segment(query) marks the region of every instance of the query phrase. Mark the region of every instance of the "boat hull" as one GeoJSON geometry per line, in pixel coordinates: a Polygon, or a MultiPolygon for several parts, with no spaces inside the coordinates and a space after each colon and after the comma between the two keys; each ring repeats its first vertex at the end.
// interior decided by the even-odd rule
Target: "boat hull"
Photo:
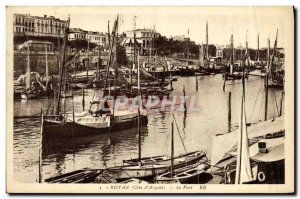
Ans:
{"type": "MultiPolygon", "coordinates": [[[[47,137],[77,137],[84,136],[101,134],[114,131],[119,131],[121,130],[133,128],[137,123],[137,118],[134,118],[129,120],[121,120],[111,123],[111,126],[107,127],[95,124],[96,125],[90,124],[86,125],[71,121],[63,121],[61,120],[57,121],[44,119],[43,124],[43,135],[47,137]]],[[[147,119],[146,115],[141,117],[142,122],[140,123],[144,124],[147,123],[147,119]]]]}
{"type": "Polygon", "coordinates": [[[162,174],[169,171],[169,166],[161,165],[151,165],[146,166],[142,166],[130,167],[132,166],[124,167],[108,168],[107,170],[115,174],[115,176],[114,176],[117,181],[119,181],[132,178],[147,178],[162,174]]]}

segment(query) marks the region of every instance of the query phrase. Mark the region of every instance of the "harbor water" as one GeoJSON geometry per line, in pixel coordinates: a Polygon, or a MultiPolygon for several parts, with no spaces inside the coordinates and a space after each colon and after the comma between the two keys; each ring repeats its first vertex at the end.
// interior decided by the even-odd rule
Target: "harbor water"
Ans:
{"type": "MultiPolygon", "coordinates": [[[[28,100],[14,99],[14,118],[13,147],[14,178],[18,181],[25,182],[37,182],[39,174],[39,159],[41,155],[42,167],[42,175],[44,179],[80,169],[87,168],[103,168],[122,164],[122,160],[138,157],[138,132],[136,126],[122,131],[83,137],[45,139],[41,148],[40,113],[41,109],[45,110],[52,106],[52,99],[38,99],[28,100]],[[38,117],[26,118],[21,116],[34,116],[38,117]],[[40,147],[42,151],[40,156],[40,147]]],[[[211,151],[211,136],[216,134],[225,133],[238,127],[240,111],[242,86],[241,80],[227,81],[224,93],[222,75],[198,77],[198,91],[196,91],[196,77],[180,77],[173,84],[174,91],[170,95],[183,95],[183,86],[188,97],[194,96],[196,100],[197,111],[184,113],[176,111],[152,109],[148,111],[148,123],[142,126],[142,157],[170,154],[170,130],[174,114],[175,120],[175,156],[180,154],[197,150],[206,150],[209,158],[211,151]],[[228,120],[228,100],[229,92],[231,92],[231,121],[228,120]]],[[[248,123],[255,123],[264,119],[265,99],[264,81],[258,77],[250,77],[246,82],[246,114],[248,123]]],[[[278,116],[282,97],[282,90],[269,88],[268,101],[268,119],[278,116]]],[[[74,99],[65,97],[66,111],[71,111],[74,103],[75,112],[83,111],[81,91],[75,91],[74,99]]],[[[85,91],[85,109],[89,109],[89,102],[93,95],[93,88],[85,91]]]]}

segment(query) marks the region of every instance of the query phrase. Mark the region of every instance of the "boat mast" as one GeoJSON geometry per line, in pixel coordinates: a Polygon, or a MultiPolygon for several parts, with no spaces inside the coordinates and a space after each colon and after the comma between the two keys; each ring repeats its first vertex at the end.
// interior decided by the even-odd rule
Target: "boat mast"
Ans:
{"type": "Polygon", "coordinates": [[[265,80],[265,111],[264,120],[266,121],[268,117],[268,81],[270,66],[270,40],[268,37],[268,43],[267,58],[267,70],[265,80]]]}
{"type": "Polygon", "coordinates": [[[248,43],[247,36],[247,32],[246,34],[246,45],[245,54],[245,58],[244,69],[242,70],[244,70],[246,65],[249,66],[249,59],[248,54],[249,56],[248,47],[248,43]]]}
{"type": "Polygon", "coordinates": [[[206,22],[206,60],[208,61],[209,60],[208,49],[209,49],[208,46],[208,22],[206,22]]]}
{"type": "Polygon", "coordinates": [[[171,178],[173,177],[174,173],[174,122],[172,122],[171,125],[171,178]]]}
{"type": "Polygon", "coordinates": [[[98,81],[100,85],[100,80],[101,76],[100,78],[101,72],[100,73],[101,60],[100,53],[101,47],[100,49],[100,44],[99,42],[98,51],[98,58],[97,69],[97,73],[95,74],[98,74],[96,80],[98,80],[98,81]]]}
{"type": "Polygon", "coordinates": [[[86,76],[88,82],[88,74],[90,61],[89,58],[89,38],[86,39],[88,40],[87,47],[87,59],[86,72],[86,76]]]}
{"type": "Polygon", "coordinates": [[[231,35],[231,55],[230,59],[231,63],[230,64],[230,74],[233,74],[233,70],[234,60],[234,52],[233,37],[233,32],[231,35]]]}
{"type": "Polygon", "coordinates": [[[151,61],[152,53],[153,42],[153,38],[154,30],[153,32],[154,26],[151,31],[151,37],[150,50],[150,59],[151,61]]]}
{"type": "Polygon", "coordinates": [[[131,66],[131,75],[130,79],[131,77],[130,82],[131,88],[132,90],[132,85],[133,69],[134,65],[135,67],[136,55],[136,16],[134,16],[133,20],[134,26],[133,35],[134,33],[133,38],[133,48],[134,52],[133,59],[133,64],[131,66]]]}
{"type": "Polygon", "coordinates": [[[60,70],[60,74],[59,85],[58,96],[56,108],[55,114],[58,115],[60,110],[60,106],[61,92],[61,88],[63,76],[63,71],[65,67],[64,65],[65,60],[66,48],[66,43],[68,31],[69,29],[70,19],[69,17],[67,24],[67,26],[65,28],[63,41],[62,54],[60,61],[61,65],[60,70]]]}
{"type": "MultiPolygon", "coordinates": [[[[113,118],[115,115],[115,103],[116,99],[115,101],[116,95],[116,83],[118,74],[118,70],[117,55],[118,42],[116,40],[116,44],[114,46],[114,58],[113,65],[115,74],[114,75],[114,91],[113,106],[113,118]]],[[[116,34],[116,38],[118,38],[118,25],[117,23],[116,34]]]]}
{"type": "Polygon", "coordinates": [[[110,47],[111,38],[110,31],[110,24],[109,26],[110,22],[108,19],[108,46],[110,47]]]}
{"type": "Polygon", "coordinates": [[[276,53],[277,45],[278,32],[278,28],[276,32],[276,36],[275,40],[272,54],[270,64],[270,72],[271,76],[270,76],[272,80],[272,73],[271,75],[273,63],[274,62],[274,58],[276,53]]]}
{"type": "Polygon", "coordinates": [[[45,70],[46,76],[46,90],[48,87],[49,80],[49,76],[48,61],[48,49],[47,42],[45,42],[45,58],[46,72],[45,70]]]}
{"type": "Polygon", "coordinates": [[[26,89],[29,89],[30,87],[31,74],[30,67],[30,47],[28,42],[27,51],[27,71],[26,75],[27,73],[26,82],[26,89]]]}
{"type": "Polygon", "coordinates": [[[114,24],[114,26],[112,31],[111,40],[113,40],[109,42],[110,44],[109,59],[108,57],[107,68],[105,81],[103,95],[105,94],[107,86],[107,82],[109,73],[109,69],[112,62],[112,53],[115,40],[115,37],[116,27],[118,24],[118,19],[119,15],[117,15],[117,18],[114,24]]]}
{"type": "Polygon", "coordinates": [[[137,59],[137,66],[138,72],[137,70],[138,76],[138,116],[137,120],[138,118],[137,124],[138,122],[138,138],[139,142],[138,146],[139,148],[138,147],[139,162],[141,159],[141,134],[140,119],[140,104],[139,102],[141,101],[140,88],[140,73],[139,58],[139,54],[138,52],[137,59]]]}
{"type": "Polygon", "coordinates": [[[187,59],[186,66],[190,65],[188,64],[189,60],[189,28],[188,31],[187,34],[188,32],[187,43],[187,59]]]}
{"type": "Polygon", "coordinates": [[[259,62],[260,61],[259,54],[260,49],[259,46],[259,32],[258,34],[257,47],[257,61],[259,62]]]}

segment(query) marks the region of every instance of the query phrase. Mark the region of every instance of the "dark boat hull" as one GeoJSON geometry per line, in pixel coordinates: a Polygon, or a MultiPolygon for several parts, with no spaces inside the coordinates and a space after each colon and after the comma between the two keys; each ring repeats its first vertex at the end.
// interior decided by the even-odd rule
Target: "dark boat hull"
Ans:
{"type": "MultiPolygon", "coordinates": [[[[110,127],[108,127],[96,128],[80,124],[75,122],[69,121],[63,122],[65,121],[53,121],[45,119],[43,122],[43,136],[51,138],[52,137],[78,137],[83,136],[94,135],[115,131],[119,131],[121,130],[133,128],[137,123],[137,118],[114,122],[116,123],[112,122],[110,127]]],[[[147,124],[147,117],[142,115],[141,120],[141,124],[147,124]]]]}

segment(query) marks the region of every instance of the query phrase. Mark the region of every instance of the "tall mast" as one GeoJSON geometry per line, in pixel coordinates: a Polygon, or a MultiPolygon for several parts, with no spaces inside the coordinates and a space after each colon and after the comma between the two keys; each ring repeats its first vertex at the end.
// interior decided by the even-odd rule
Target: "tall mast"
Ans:
{"type": "Polygon", "coordinates": [[[133,21],[134,28],[133,33],[133,43],[134,47],[133,45],[134,49],[133,64],[132,66],[131,64],[131,75],[130,79],[131,77],[130,81],[131,87],[132,89],[132,83],[133,69],[134,65],[135,67],[136,57],[136,41],[135,43],[136,39],[136,16],[134,16],[133,21]]]}
{"type": "Polygon", "coordinates": [[[274,59],[276,52],[277,47],[278,33],[278,29],[277,29],[276,34],[276,36],[275,40],[272,54],[270,64],[270,70],[272,70],[272,67],[274,59]]]}
{"type": "Polygon", "coordinates": [[[233,38],[233,34],[231,34],[231,64],[233,67],[234,63],[234,51],[233,38]]]}
{"type": "MultiPolygon", "coordinates": [[[[115,105],[116,99],[115,101],[116,96],[116,92],[115,87],[116,89],[116,83],[118,74],[117,55],[118,42],[116,40],[116,44],[114,46],[114,58],[113,65],[115,74],[114,77],[114,96],[113,100],[114,98],[113,102],[114,106],[113,104],[113,118],[115,115],[115,105]]],[[[118,38],[118,23],[116,28],[115,31],[116,38],[118,38]]]]}
{"type": "Polygon", "coordinates": [[[248,54],[249,56],[248,52],[249,54],[248,50],[248,46],[247,33],[246,34],[246,46],[245,59],[245,67],[247,65],[248,67],[249,63],[249,59],[248,54]]]}
{"type": "Polygon", "coordinates": [[[151,36],[150,49],[150,60],[152,56],[152,54],[153,43],[154,33],[154,24],[153,27],[151,31],[151,36]]]}
{"type": "Polygon", "coordinates": [[[234,52],[233,37],[233,32],[231,35],[231,52],[230,56],[231,54],[230,59],[230,74],[234,73],[233,72],[234,60],[234,52]]]}
{"type": "Polygon", "coordinates": [[[64,35],[63,41],[62,54],[60,62],[61,63],[60,72],[59,86],[58,95],[57,103],[56,108],[55,114],[58,115],[60,110],[60,106],[61,92],[61,88],[63,77],[62,79],[63,73],[63,69],[64,71],[65,65],[64,67],[65,62],[66,46],[67,36],[69,28],[70,20],[70,16],[67,23],[67,27],[66,25],[64,35]]]}
{"type": "Polygon", "coordinates": [[[171,178],[173,177],[174,173],[174,122],[172,122],[171,125],[171,178]]]}
{"type": "Polygon", "coordinates": [[[268,81],[270,66],[270,40],[268,37],[268,43],[267,58],[267,70],[265,80],[265,113],[264,120],[266,121],[268,118],[268,81]]]}
{"type": "Polygon", "coordinates": [[[46,76],[46,90],[48,87],[49,80],[49,76],[48,61],[48,49],[47,42],[45,42],[45,58],[46,72],[45,70],[46,76]]]}
{"type": "Polygon", "coordinates": [[[119,15],[117,15],[117,18],[114,24],[113,31],[112,29],[111,41],[109,42],[110,44],[109,59],[108,57],[107,68],[105,82],[104,87],[104,91],[103,93],[105,94],[107,86],[107,82],[109,73],[109,69],[112,62],[112,58],[113,48],[115,41],[115,34],[118,23],[118,19],[119,15]]]}
{"type": "Polygon", "coordinates": [[[140,162],[141,158],[141,135],[140,120],[140,103],[139,103],[141,99],[140,90],[140,73],[139,58],[139,54],[138,52],[137,59],[137,66],[138,72],[137,70],[138,76],[138,122],[137,120],[138,126],[138,139],[139,141],[138,148],[139,146],[138,151],[138,156],[140,162]]]}
{"type": "Polygon", "coordinates": [[[206,60],[210,59],[209,58],[208,51],[208,22],[206,22],[206,60]]]}
{"type": "Polygon", "coordinates": [[[87,52],[87,59],[86,72],[86,76],[88,82],[88,74],[90,61],[89,58],[89,37],[88,39],[87,52]]]}
{"type": "Polygon", "coordinates": [[[98,50],[98,56],[97,69],[97,73],[95,74],[98,74],[96,80],[97,78],[97,82],[98,80],[100,84],[100,80],[101,72],[100,74],[101,60],[100,53],[101,47],[100,49],[100,45],[99,43],[98,50]]]}
{"type": "Polygon", "coordinates": [[[30,47],[28,42],[27,51],[27,71],[26,76],[27,74],[26,79],[26,89],[29,89],[30,87],[31,74],[30,67],[30,47]]]}
{"type": "Polygon", "coordinates": [[[188,67],[189,55],[189,28],[188,30],[187,34],[188,32],[187,43],[187,63],[186,63],[188,67]]]}
{"type": "Polygon", "coordinates": [[[259,54],[260,49],[259,46],[259,32],[258,34],[257,47],[257,61],[259,62],[260,61],[259,54]]]}
{"type": "Polygon", "coordinates": [[[110,22],[108,19],[108,46],[110,47],[111,38],[110,31],[110,24],[109,26],[110,22]]]}

